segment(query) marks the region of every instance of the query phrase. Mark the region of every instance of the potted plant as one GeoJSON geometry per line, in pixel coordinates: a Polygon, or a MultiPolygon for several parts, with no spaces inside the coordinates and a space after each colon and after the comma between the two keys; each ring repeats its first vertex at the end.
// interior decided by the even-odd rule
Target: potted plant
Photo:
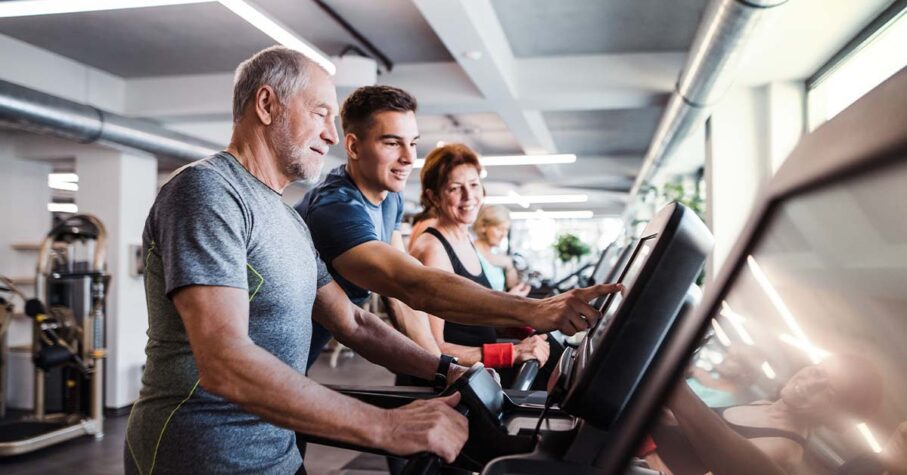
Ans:
{"type": "Polygon", "coordinates": [[[563,263],[574,262],[578,261],[580,257],[584,256],[590,252],[590,248],[575,235],[570,233],[566,233],[559,236],[554,246],[557,253],[558,257],[563,263]]]}

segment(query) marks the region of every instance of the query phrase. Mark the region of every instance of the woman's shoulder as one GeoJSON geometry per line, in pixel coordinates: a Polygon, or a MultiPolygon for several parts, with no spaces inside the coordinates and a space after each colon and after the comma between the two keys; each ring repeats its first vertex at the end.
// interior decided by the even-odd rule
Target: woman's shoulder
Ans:
{"type": "Polygon", "coordinates": [[[429,232],[421,232],[414,240],[410,248],[410,254],[426,264],[426,259],[434,259],[442,256],[449,261],[446,252],[442,243],[436,236],[429,232]]]}

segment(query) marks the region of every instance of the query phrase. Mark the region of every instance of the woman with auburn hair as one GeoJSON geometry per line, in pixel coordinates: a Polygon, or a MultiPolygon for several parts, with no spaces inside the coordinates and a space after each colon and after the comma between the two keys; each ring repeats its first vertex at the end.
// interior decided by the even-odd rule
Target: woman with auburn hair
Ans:
{"type": "MultiPolygon", "coordinates": [[[[477,156],[469,147],[461,144],[450,144],[432,150],[426,158],[420,175],[422,187],[421,201],[424,208],[435,217],[436,222],[413,240],[411,254],[425,265],[450,271],[486,287],[493,288],[481,266],[479,254],[470,236],[469,228],[476,220],[484,194],[480,178],[481,166],[477,156]]],[[[535,358],[542,366],[546,363],[550,350],[545,336],[531,336],[516,343],[498,343],[496,329],[489,326],[464,325],[446,321],[429,315],[432,332],[443,353],[456,356],[461,364],[468,366],[476,362],[483,362],[487,368],[506,369],[535,358]]],[[[502,374],[507,380],[507,370],[502,374]]]]}

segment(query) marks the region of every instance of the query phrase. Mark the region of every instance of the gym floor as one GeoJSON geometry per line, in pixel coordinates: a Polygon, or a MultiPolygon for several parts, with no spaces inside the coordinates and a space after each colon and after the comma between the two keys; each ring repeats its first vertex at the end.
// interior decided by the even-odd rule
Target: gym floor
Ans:
{"type": "MultiPolygon", "coordinates": [[[[58,474],[103,475],[123,473],[123,451],[124,437],[128,415],[117,417],[110,417],[105,420],[105,437],[99,440],[83,437],[33,453],[7,458],[0,458],[0,472],[5,475],[58,474]]],[[[387,473],[386,463],[383,457],[324,446],[310,445],[307,450],[306,467],[310,475],[367,475],[387,473]]],[[[329,364],[330,352],[324,352],[309,374],[316,381],[326,384],[384,386],[393,385],[394,375],[388,371],[368,362],[358,355],[350,357],[348,351],[339,359],[337,369],[332,369],[329,364]]]]}

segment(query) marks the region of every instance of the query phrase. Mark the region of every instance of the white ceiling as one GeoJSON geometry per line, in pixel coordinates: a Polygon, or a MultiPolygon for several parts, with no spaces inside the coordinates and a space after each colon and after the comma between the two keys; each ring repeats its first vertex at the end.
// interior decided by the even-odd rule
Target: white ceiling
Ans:
{"type": "MultiPolygon", "coordinates": [[[[394,69],[380,73],[377,82],[405,88],[418,98],[423,154],[438,141],[464,142],[483,154],[576,153],[579,159],[572,165],[489,168],[489,192],[588,193],[591,201],[582,205],[602,213],[619,213],[684,60],[707,0],[384,0],[380,1],[328,0],[328,4],[392,60],[394,69]]],[[[217,3],[0,19],[0,33],[126,79],[124,114],[154,119],[182,132],[225,143],[230,129],[230,84],[233,67],[272,41],[217,3]]],[[[742,66],[739,83],[753,85],[780,79],[805,79],[892,0],[791,0],[776,11],[758,38],[748,61],[742,66]]],[[[348,45],[363,46],[310,0],[250,0],[327,54],[337,54],[348,45]]],[[[414,200],[419,193],[415,179],[406,192],[414,200]]]]}

